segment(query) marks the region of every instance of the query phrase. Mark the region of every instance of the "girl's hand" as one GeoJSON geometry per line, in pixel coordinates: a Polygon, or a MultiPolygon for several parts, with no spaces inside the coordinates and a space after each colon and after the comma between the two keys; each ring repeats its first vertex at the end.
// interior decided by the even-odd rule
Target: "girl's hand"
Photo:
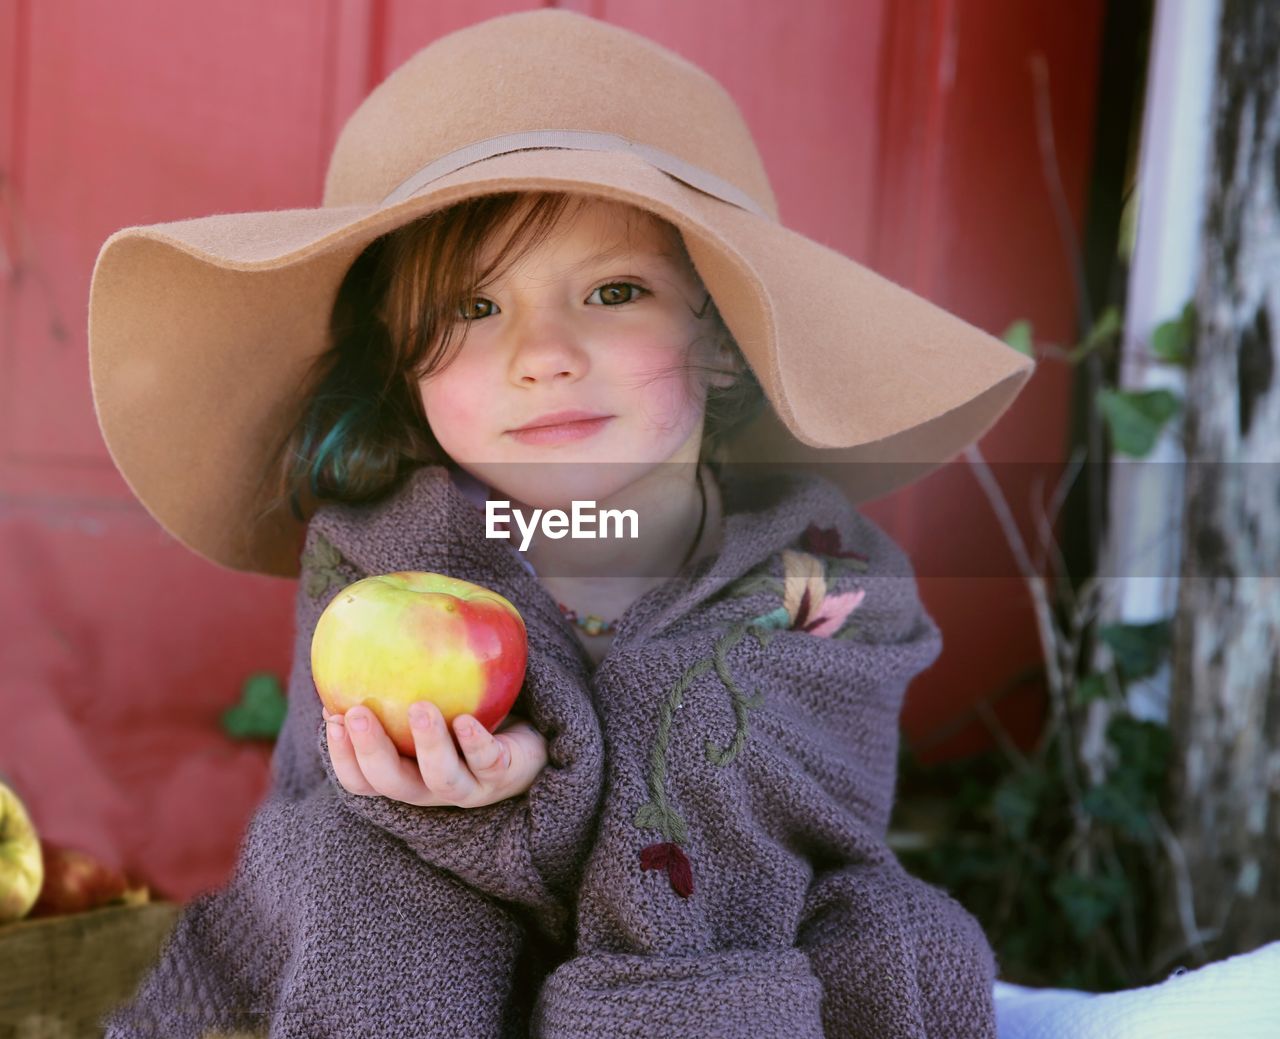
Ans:
{"type": "Polygon", "coordinates": [[[493,735],[467,714],[454,719],[454,730],[466,760],[460,760],[453,738],[438,707],[426,701],[411,706],[411,720],[421,708],[428,727],[413,726],[416,760],[401,755],[371,710],[358,706],[338,715],[321,708],[327,724],[327,742],[333,767],[344,789],[361,796],[380,795],[417,806],[451,806],[476,808],[517,796],[527,790],[547,762],[547,742],[530,723],[510,714],[493,735]],[[461,730],[470,721],[475,733],[466,734],[461,730]],[[361,732],[359,718],[368,723],[361,732]]]}

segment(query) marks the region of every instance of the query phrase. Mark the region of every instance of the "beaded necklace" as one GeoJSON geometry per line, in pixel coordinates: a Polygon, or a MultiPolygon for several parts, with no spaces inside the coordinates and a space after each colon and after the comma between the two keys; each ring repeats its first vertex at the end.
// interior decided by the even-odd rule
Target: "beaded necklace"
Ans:
{"type": "MultiPolygon", "coordinates": [[[[557,604],[563,616],[589,636],[609,635],[615,630],[620,618],[605,621],[602,617],[591,613],[582,618],[573,610],[559,601],[557,604]]],[[[697,472],[697,479],[701,502],[700,520],[693,540],[679,566],[677,572],[683,569],[690,559],[701,540],[707,512],[707,499],[700,465],[697,472]]]]}

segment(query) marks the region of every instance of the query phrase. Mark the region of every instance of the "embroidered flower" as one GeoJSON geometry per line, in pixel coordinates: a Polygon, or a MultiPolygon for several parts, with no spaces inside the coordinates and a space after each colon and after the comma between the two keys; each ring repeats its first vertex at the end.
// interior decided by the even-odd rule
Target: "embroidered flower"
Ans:
{"type": "Polygon", "coordinates": [[[823,562],[817,556],[784,549],[783,605],[756,618],[754,622],[766,627],[802,631],[822,637],[830,637],[842,628],[849,615],[865,598],[865,589],[832,595],[828,594],[823,562]]]}
{"type": "Polygon", "coordinates": [[[834,595],[827,595],[827,586],[822,562],[814,556],[788,550],[783,552],[785,581],[784,605],[791,617],[791,628],[827,638],[840,628],[849,614],[863,601],[865,589],[834,595]]]}
{"type": "Polygon", "coordinates": [[[745,597],[764,590],[782,598],[782,604],[764,614],[734,623],[716,642],[711,656],[694,661],[674,683],[660,708],[658,730],[650,758],[647,780],[649,798],[633,815],[635,826],[660,830],[664,839],[640,849],[641,871],[665,870],[673,890],[684,899],[693,894],[692,866],[681,846],[688,839],[685,823],[668,799],[666,790],[667,756],[671,725],[688,689],[702,675],[713,668],[731,696],[736,722],[734,735],[726,747],[706,739],[704,746],[707,761],[720,767],[730,764],[745,746],[748,731],[747,712],[765,702],[759,688],[748,696],[739,686],[728,669],[727,654],[749,633],[764,647],[779,629],[803,631],[820,637],[849,638],[848,633],[837,634],[865,597],[865,589],[828,595],[828,577],[842,569],[867,570],[867,557],[840,549],[838,531],[810,525],[805,534],[805,545],[820,547],[829,557],[789,549],[782,552],[784,574],[781,580],[762,569],[736,581],[727,594],[732,597],[745,597]]]}
{"type": "Polygon", "coordinates": [[[684,898],[690,897],[693,891],[693,882],[691,866],[688,859],[678,845],[672,842],[660,842],[648,846],[640,851],[641,870],[665,869],[673,890],[684,898]]]}

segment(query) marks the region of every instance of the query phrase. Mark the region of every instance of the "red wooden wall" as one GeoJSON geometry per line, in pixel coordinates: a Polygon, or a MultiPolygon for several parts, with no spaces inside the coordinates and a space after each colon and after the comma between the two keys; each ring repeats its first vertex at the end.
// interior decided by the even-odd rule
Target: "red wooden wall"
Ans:
{"type": "MultiPolygon", "coordinates": [[[[117,228],[219,212],[318,205],[328,152],[343,122],[370,87],[440,33],[532,4],[489,0],[223,0],[215,4],[166,0],[0,0],[0,771],[21,793],[46,837],[79,845],[146,878],[158,893],[183,899],[226,878],[243,827],[267,784],[270,746],[229,740],[217,722],[254,671],[288,674],[294,583],[224,571],[188,553],[152,522],[111,465],[95,421],[87,374],[86,303],[92,264],[102,241],[117,228]]],[[[1072,282],[1037,150],[1029,56],[1042,54],[1051,76],[1053,126],[1066,199],[1078,226],[1084,211],[1103,0],[1038,5],[1016,0],[634,0],[560,3],[648,35],[707,68],[735,95],[760,143],[787,224],[855,258],[994,333],[1027,316],[1043,336],[1063,342],[1072,334],[1072,282]]],[[[939,752],[961,754],[985,743],[977,729],[963,730],[966,709],[1038,659],[1034,625],[1018,580],[937,577],[976,557],[1007,573],[1007,552],[973,477],[961,461],[866,509],[916,557],[926,602],[946,634],[941,660],[913,686],[903,718],[906,739],[918,745],[960,728],[939,752]]],[[[1065,369],[1044,363],[1020,399],[981,445],[989,458],[1032,463],[1051,483],[1063,458],[1069,388],[1065,369]]],[[[1001,707],[1030,736],[1038,702],[1026,694],[1001,707]]],[[[1030,530],[1021,483],[1014,504],[1030,530]]]]}

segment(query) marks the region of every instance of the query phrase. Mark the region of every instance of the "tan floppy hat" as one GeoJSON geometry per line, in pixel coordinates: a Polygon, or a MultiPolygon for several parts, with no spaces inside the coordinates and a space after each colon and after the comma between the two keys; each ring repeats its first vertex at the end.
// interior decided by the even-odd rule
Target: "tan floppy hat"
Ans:
{"type": "Polygon", "coordinates": [[[642,36],[568,10],[543,9],[493,18],[437,39],[389,75],[351,115],[334,145],[320,208],[225,214],[119,230],[104,242],[95,265],[89,299],[89,361],[96,412],[111,457],[136,496],[167,532],[204,558],[227,568],[294,577],[304,528],[284,507],[264,513],[264,469],[269,451],[297,421],[307,394],[304,372],[327,347],[330,314],[340,281],[355,258],[373,239],[425,214],[473,196],[521,190],[561,190],[625,202],[655,213],[679,228],[697,271],[773,406],[726,450],[730,462],[824,463],[855,503],[881,496],[945,463],[989,428],[1021,389],[1034,367],[1033,359],[858,263],[781,225],[763,163],[740,111],[724,88],[702,69],[642,36]]]}

